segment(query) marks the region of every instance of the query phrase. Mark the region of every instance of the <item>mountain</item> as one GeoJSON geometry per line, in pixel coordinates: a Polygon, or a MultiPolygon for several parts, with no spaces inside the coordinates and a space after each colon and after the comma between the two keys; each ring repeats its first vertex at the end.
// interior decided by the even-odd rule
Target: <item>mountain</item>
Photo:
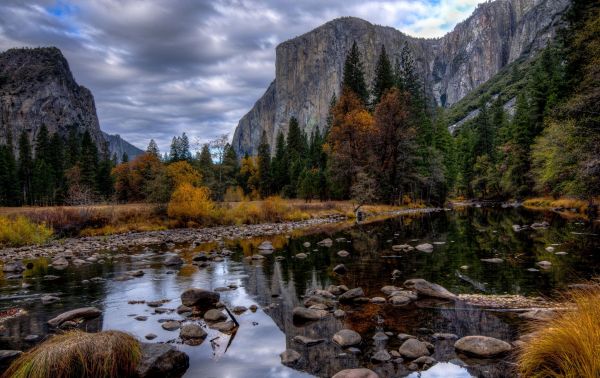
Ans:
{"type": "Polygon", "coordinates": [[[431,39],[413,38],[391,27],[379,26],[357,18],[347,17],[333,20],[303,35],[282,43],[276,47],[276,70],[275,79],[249,112],[240,120],[234,134],[233,145],[239,156],[256,153],[261,134],[265,130],[272,147],[279,129],[286,133],[289,117],[295,116],[307,133],[325,124],[330,101],[334,94],[339,94],[345,57],[354,40],[361,51],[367,82],[372,82],[374,69],[382,44],[386,47],[389,56],[395,61],[405,43],[410,47],[424,83],[425,91],[431,101],[440,106],[448,107],[457,102],[498,73],[506,65],[528,56],[546,45],[554,36],[570,0],[497,0],[480,4],[470,17],[456,26],[453,31],[440,38],[431,39]]]}
{"type": "Polygon", "coordinates": [[[118,134],[113,135],[102,132],[104,138],[108,144],[108,149],[111,156],[115,155],[120,163],[123,155],[126,152],[130,160],[137,156],[143,153],[144,151],[131,144],[125,140],[121,138],[118,134]]]}
{"type": "Polygon", "coordinates": [[[52,47],[46,48],[28,48],[10,49],[0,54],[0,143],[5,143],[9,131],[15,141],[23,130],[27,131],[31,140],[35,138],[41,126],[45,124],[51,134],[57,132],[65,137],[73,130],[79,133],[88,132],[99,147],[105,143],[99,124],[93,96],[89,89],[77,84],[71,72],[67,61],[59,49],[52,47]]]}

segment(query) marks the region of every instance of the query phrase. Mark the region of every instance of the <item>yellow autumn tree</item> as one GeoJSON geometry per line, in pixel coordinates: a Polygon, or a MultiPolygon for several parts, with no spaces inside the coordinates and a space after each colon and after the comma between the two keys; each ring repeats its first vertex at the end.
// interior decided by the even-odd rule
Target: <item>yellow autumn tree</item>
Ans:
{"type": "Polygon", "coordinates": [[[180,186],[184,184],[189,184],[192,186],[200,186],[202,178],[199,172],[192,166],[186,161],[179,161],[169,164],[167,167],[167,175],[172,185],[172,188],[176,189],[180,186]]]}
{"type": "Polygon", "coordinates": [[[195,187],[191,184],[186,182],[177,187],[173,193],[167,209],[169,217],[177,219],[184,222],[193,221],[206,222],[210,220],[216,207],[210,197],[210,190],[206,187],[195,187]]]}

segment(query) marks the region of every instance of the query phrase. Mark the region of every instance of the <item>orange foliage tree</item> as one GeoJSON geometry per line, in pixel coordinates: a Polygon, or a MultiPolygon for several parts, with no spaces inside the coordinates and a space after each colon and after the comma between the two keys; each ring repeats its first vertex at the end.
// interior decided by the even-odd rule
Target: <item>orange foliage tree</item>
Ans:
{"type": "Polygon", "coordinates": [[[122,201],[145,201],[148,195],[147,189],[154,180],[162,174],[163,170],[163,165],[156,155],[145,153],[138,156],[130,162],[119,164],[112,170],[112,174],[115,180],[115,193],[118,199],[122,201]]]}

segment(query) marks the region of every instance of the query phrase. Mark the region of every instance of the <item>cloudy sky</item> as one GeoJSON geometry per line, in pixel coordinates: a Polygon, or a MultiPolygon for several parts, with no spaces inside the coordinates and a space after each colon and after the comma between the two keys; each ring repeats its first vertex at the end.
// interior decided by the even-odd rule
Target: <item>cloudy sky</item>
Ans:
{"type": "Polygon", "coordinates": [[[150,138],[157,140],[162,151],[167,149],[172,136],[185,131],[193,140],[206,141],[224,133],[232,135],[237,122],[263,93],[274,77],[275,47],[278,43],[302,34],[329,20],[342,16],[356,16],[378,24],[392,26],[411,35],[421,37],[440,37],[470,14],[480,0],[374,0],[194,0],[0,0],[0,51],[19,46],[57,46],[68,60],[78,83],[91,89],[95,97],[101,128],[107,132],[120,135],[144,150],[150,138]]]}

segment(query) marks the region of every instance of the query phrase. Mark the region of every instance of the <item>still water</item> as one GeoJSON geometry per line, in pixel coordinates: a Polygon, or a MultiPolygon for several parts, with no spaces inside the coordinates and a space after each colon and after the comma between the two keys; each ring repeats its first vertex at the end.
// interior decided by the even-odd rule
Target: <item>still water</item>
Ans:
{"type": "Polygon", "coordinates": [[[384,296],[379,289],[385,285],[400,285],[408,278],[422,278],[439,284],[456,293],[519,294],[551,297],[572,283],[600,276],[600,241],[598,224],[564,219],[553,213],[530,212],[523,209],[468,208],[463,210],[402,217],[350,227],[329,227],[316,232],[249,240],[232,240],[220,245],[213,243],[196,246],[157,246],[153,248],[105,253],[105,262],[56,270],[44,259],[32,260],[33,268],[25,271],[23,279],[0,279],[0,311],[18,307],[27,310],[27,315],[8,320],[0,327],[0,349],[25,349],[40,341],[25,341],[27,335],[38,335],[42,340],[49,331],[45,321],[60,313],[77,307],[96,306],[104,312],[102,316],[83,325],[87,330],[114,329],[127,331],[141,339],[151,332],[158,336],[150,342],[171,342],[190,356],[190,365],[186,377],[286,377],[331,376],[341,369],[361,366],[373,369],[383,377],[409,376],[430,377],[510,376],[514,366],[510,357],[493,360],[473,360],[455,354],[452,340],[433,341],[431,334],[435,332],[453,333],[459,336],[482,335],[513,341],[518,337],[523,324],[516,314],[433,300],[420,300],[402,308],[385,304],[337,305],[348,314],[340,320],[331,316],[317,322],[296,325],[292,319],[292,308],[302,305],[302,296],[310,289],[344,284],[350,288],[362,287],[367,297],[384,296]],[[177,332],[163,330],[160,321],[183,318],[172,310],[181,304],[180,295],[186,288],[197,287],[212,290],[229,286],[237,288],[219,292],[226,307],[258,305],[258,310],[235,315],[240,326],[232,336],[207,328],[208,336],[200,346],[182,345],[177,332]],[[395,350],[400,346],[399,332],[414,335],[435,345],[433,356],[439,362],[426,372],[412,372],[402,363],[375,364],[369,359],[379,349],[395,350]],[[358,352],[343,350],[330,341],[333,334],[344,327],[358,331],[363,340],[358,352]],[[201,269],[192,263],[192,257],[201,251],[219,250],[223,248],[233,251],[232,255],[201,269]],[[397,244],[415,244],[434,243],[434,252],[394,252],[390,246],[397,244]],[[287,349],[294,349],[302,355],[302,360],[294,369],[281,365],[279,354],[287,349]],[[248,260],[263,240],[271,240],[276,250],[261,260],[248,260]],[[186,263],[177,270],[162,264],[165,254],[177,250],[186,263]],[[548,228],[515,232],[513,226],[544,221],[550,223],[548,228]],[[297,334],[326,341],[309,347],[296,343],[293,339],[297,334]],[[167,311],[160,314],[146,304],[133,301],[169,300],[162,307],[167,311]],[[146,272],[143,276],[124,281],[114,280],[125,272],[140,269],[146,272]],[[46,294],[58,295],[62,301],[48,305],[40,303],[40,297],[46,294]],[[373,335],[380,331],[393,333],[387,341],[373,341],[373,335]],[[340,263],[346,264],[349,272],[341,277],[331,270],[340,263]],[[332,247],[316,246],[324,238],[335,240],[332,247]],[[543,260],[553,263],[550,269],[539,269],[536,263],[543,260]],[[306,259],[295,259],[295,255],[301,252],[309,254],[306,259]],[[349,257],[337,256],[339,250],[349,251],[349,257]],[[501,263],[484,262],[489,258],[501,258],[501,263]],[[148,316],[146,321],[134,320],[137,315],[148,316]],[[105,279],[86,282],[95,276],[105,279]],[[23,290],[23,282],[32,285],[23,290]]]}

